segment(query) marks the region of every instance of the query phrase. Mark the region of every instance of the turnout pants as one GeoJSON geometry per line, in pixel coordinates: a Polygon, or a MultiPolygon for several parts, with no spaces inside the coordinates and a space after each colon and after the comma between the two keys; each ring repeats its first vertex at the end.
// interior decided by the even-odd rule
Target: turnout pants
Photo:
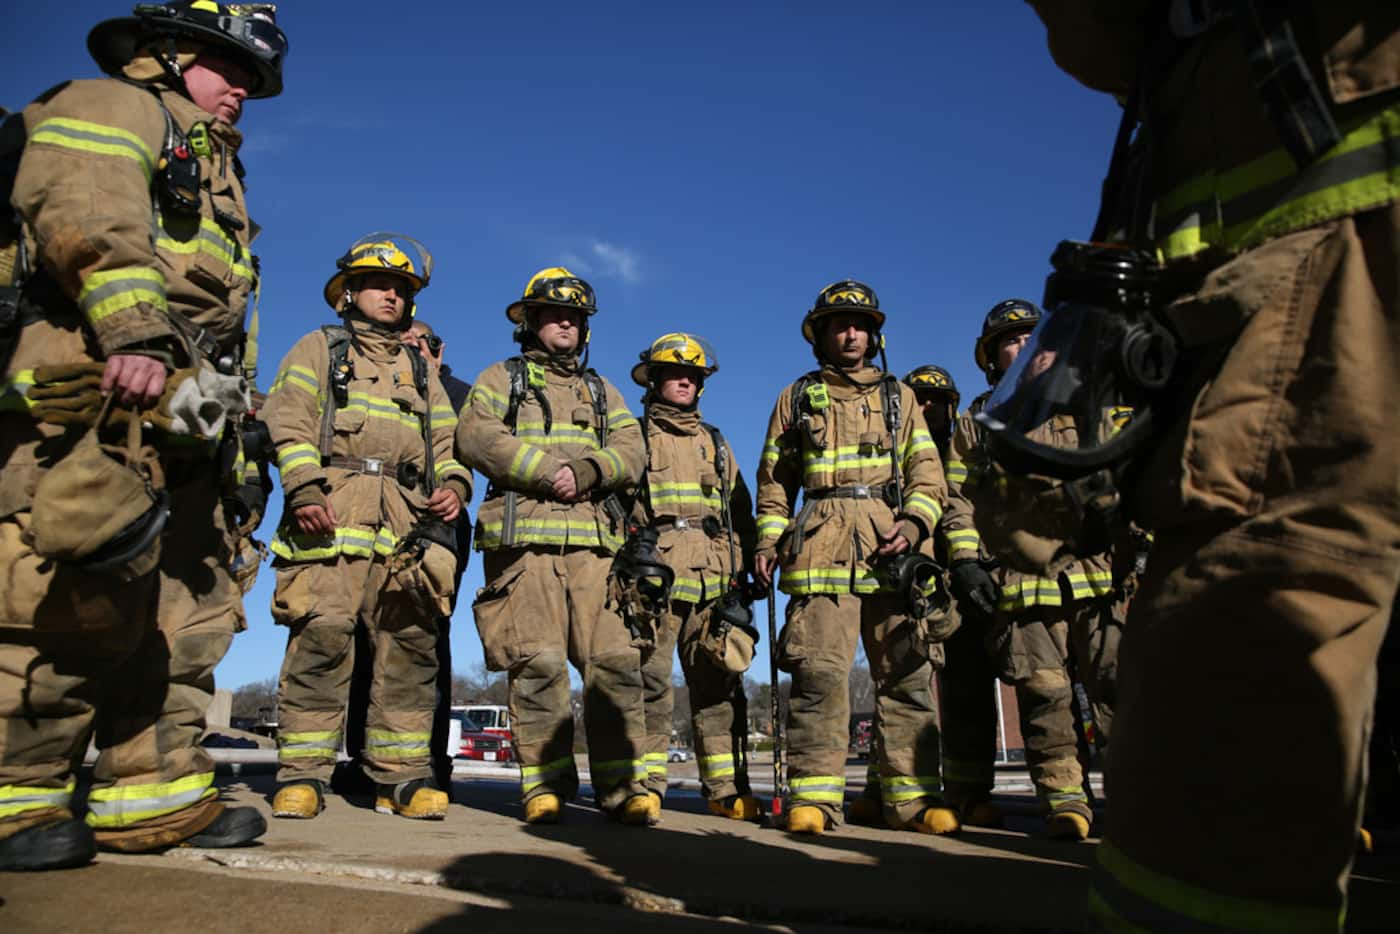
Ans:
{"type": "Polygon", "coordinates": [[[105,847],[138,850],[173,844],[202,830],[220,814],[212,759],[199,744],[214,688],[213,672],[236,632],[245,626],[240,591],[228,572],[234,540],[226,528],[212,466],[186,460],[169,465],[171,515],[162,539],[161,563],[153,574],[129,584],[38,558],[22,539],[31,517],[27,510],[0,519],[0,788],[0,837],[69,813],[75,774],[94,731],[99,752],[85,818],[105,847]]]}
{"type": "Polygon", "coordinates": [[[931,691],[932,667],[917,649],[913,624],[901,612],[897,596],[842,594],[795,597],[788,602],[787,618],[778,645],[780,667],[793,676],[788,718],[789,807],[808,805],[820,807],[834,824],[841,823],[850,717],[848,683],[859,637],[863,642],[876,688],[876,727],[879,737],[871,753],[878,755],[881,796],[888,822],[897,827],[915,818],[924,808],[941,803],[939,734],[931,691]]]}
{"type": "Polygon", "coordinates": [[[583,714],[595,800],[601,809],[612,812],[630,797],[644,793],[646,732],[640,655],[623,620],[606,603],[610,556],[591,549],[554,550],[514,548],[483,552],[486,584],[472,607],[489,669],[508,671],[512,728],[521,770],[523,800],[547,793],[567,799],[575,795],[579,783],[573,752],[574,724],[567,664],[572,663],[583,677],[583,714]]]}
{"type": "Polygon", "coordinates": [[[1000,646],[1002,676],[1015,687],[1028,768],[1043,813],[1074,811],[1092,821],[1093,815],[1085,788],[1087,776],[1075,720],[1073,681],[1077,679],[1085,687],[1098,738],[1106,745],[1111,729],[1117,667],[1117,649],[1122,634],[1110,597],[1075,602],[1066,595],[1062,607],[1037,606],[997,616],[994,639],[1000,646]]]}
{"type": "Polygon", "coordinates": [[[343,739],[343,727],[355,657],[355,627],[358,619],[365,627],[374,656],[364,743],[365,772],[377,783],[389,785],[432,777],[430,742],[438,668],[436,654],[437,620],[423,617],[401,592],[386,592],[387,568],[382,558],[365,559],[340,556],[330,561],[278,566],[273,618],[290,628],[279,684],[279,781],[330,780],[343,739]]]}
{"type": "Polygon", "coordinates": [[[655,648],[645,659],[642,668],[645,698],[647,790],[664,797],[667,786],[667,761],[674,704],[671,661],[679,642],[682,669],[688,691],[695,752],[704,796],[712,801],[749,792],[744,745],[747,723],[747,705],[742,692],[742,675],[724,671],[699,646],[709,608],[689,603],[672,602],[672,612],[664,617],[655,648]]]}
{"type": "Polygon", "coordinates": [[[1089,906],[1098,926],[1216,930],[1248,924],[1256,931],[1336,930],[1342,925],[1347,881],[1358,832],[1377,659],[1400,577],[1400,497],[1397,493],[1400,427],[1400,205],[1394,204],[1272,240],[1213,271],[1198,290],[1173,306],[1181,314],[1251,313],[1233,340],[1197,352],[1188,401],[1145,466],[1136,509],[1156,531],[1155,546],[1126,628],[1109,784],[1114,814],[1099,856],[1089,906]],[[1276,757],[1249,755],[1248,750],[1284,750],[1293,767],[1281,782],[1276,757]]]}

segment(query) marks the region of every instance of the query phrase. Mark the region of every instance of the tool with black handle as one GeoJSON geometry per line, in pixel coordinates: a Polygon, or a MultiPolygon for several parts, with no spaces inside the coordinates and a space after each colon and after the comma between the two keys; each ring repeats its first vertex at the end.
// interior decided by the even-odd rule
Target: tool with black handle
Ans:
{"type": "Polygon", "coordinates": [[[777,654],[776,581],[771,579],[767,596],[771,691],[770,695],[770,715],[772,724],[773,746],[774,790],[770,813],[775,824],[783,820],[783,804],[788,795],[786,753],[782,732],[782,717],[777,654]]]}

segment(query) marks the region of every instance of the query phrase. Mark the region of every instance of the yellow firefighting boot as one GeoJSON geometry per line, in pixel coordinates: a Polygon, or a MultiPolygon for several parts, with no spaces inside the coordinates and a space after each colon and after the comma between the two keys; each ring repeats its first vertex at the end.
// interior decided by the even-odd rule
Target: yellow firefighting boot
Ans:
{"type": "Polygon", "coordinates": [[[788,816],[786,829],[791,833],[806,834],[822,834],[828,829],[828,821],[825,813],[821,808],[810,805],[800,805],[791,809],[788,816]]]}
{"type": "Polygon", "coordinates": [[[306,780],[284,784],[277,790],[272,803],[273,816],[281,818],[308,819],[316,817],[324,808],[324,786],[320,781],[306,780]]]}
{"type": "Polygon", "coordinates": [[[654,825],[660,821],[661,797],[653,793],[630,796],[613,814],[616,820],[625,825],[634,826],[654,825]]]}
{"type": "Polygon", "coordinates": [[[1357,845],[1357,852],[1360,856],[1374,853],[1374,842],[1372,833],[1364,827],[1359,829],[1357,845]]]}
{"type": "Polygon", "coordinates": [[[430,780],[419,779],[392,785],[378,785],[375,809],[378,813],[399,815],[410,819],[429,820],[440,820],[446,816],[448,802],[446,793],[432,786],[430,780]]]}
{"type": "Polygon", "coordinates": [[[883,826],[883,805],[879,799],[862,795],[854,799],[848,807],[847,812],[847,819],[853,824],[869,826],[883,826]]]}
{"type": "Polygon", "coordinates": [[[1065,810],[1050,814],[1046,819],[1047,834],[1051,839],[1073,841],[1082,841],[1088,838],[1090,827],[1090,821],[1084,816],[1078,812],[1065,810]]]}
{"type": "Polygon", "coordinates": [[[962,829],[956,812],[950,808],[941,806],[925,808],[911,821],[906,824],[904,828],[923,833],[937,835],[955,834],[962,829]]]}
{"type": "Polygon", "coordinates": [[[529,824],[554,824],[559,822],[561,813],[562,802],[560,797],[554,794],[544,793],[528,799],[525,803],[525,810],[524,821],[529,824]]]}
{"type": "Polygon", "coordinates": [[[731,819],[745,821],[758,821],[762,815],[761,807],[757,799],[752,795],[732,795],[719,800],[709,801],[707,806],[709,811],[716,815],[731,819]]]}

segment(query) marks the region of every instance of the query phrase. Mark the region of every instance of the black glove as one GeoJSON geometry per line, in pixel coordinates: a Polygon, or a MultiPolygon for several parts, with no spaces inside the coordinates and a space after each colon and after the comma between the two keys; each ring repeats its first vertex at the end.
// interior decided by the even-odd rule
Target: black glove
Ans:
{"type": "Polygon", "coordinates": [[[985,568],[976,559],[965,559],[953,562],[949,570],[950,589],[965,613],[969,605],[982,615],[989,617],[994,613],[1000,594],[999,588],[985,568]]]}
{"type": "Polygon", "coordinates": [[[232,492],[224,496],[224,505],[233,528],[253,530],[259,525],[267,507],[267,492],[261,484],[245,483],[232,492]]]}

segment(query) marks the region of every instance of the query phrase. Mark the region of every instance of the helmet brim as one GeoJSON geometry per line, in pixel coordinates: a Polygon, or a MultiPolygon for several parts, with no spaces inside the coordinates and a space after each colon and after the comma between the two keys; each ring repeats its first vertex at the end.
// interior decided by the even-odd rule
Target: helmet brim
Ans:
{"type": "Polygon", "coordinates": [[[886,320],[886,315],[878,309],[849,305],[818,306],[807,313],[802,322],[802,334],[809,344],[816,346],[815,323],[823,318],[834,314],[843,313],[861,314],[870,317],[874,323],[872,334],[881,330],[886,320]]]}
{"type": "MultiPolygon", "coordinates": [[[[142,18],[132,16],[115,18],[98,23],[87,35],[88,52],[104,73],[116,77],[139,54],[143,41],[153,38],[151,32],[144,27],[142,18]]],[[[283,85],[280,68],[260,59],[219,31],[191,22],[183,22],[178,36],[206,45],[214,54],[220,54],[248,69],[255,77],[255,87],[249,89],[248,98],[255,99],[274,97],[282,93],[283,85]]]]}

